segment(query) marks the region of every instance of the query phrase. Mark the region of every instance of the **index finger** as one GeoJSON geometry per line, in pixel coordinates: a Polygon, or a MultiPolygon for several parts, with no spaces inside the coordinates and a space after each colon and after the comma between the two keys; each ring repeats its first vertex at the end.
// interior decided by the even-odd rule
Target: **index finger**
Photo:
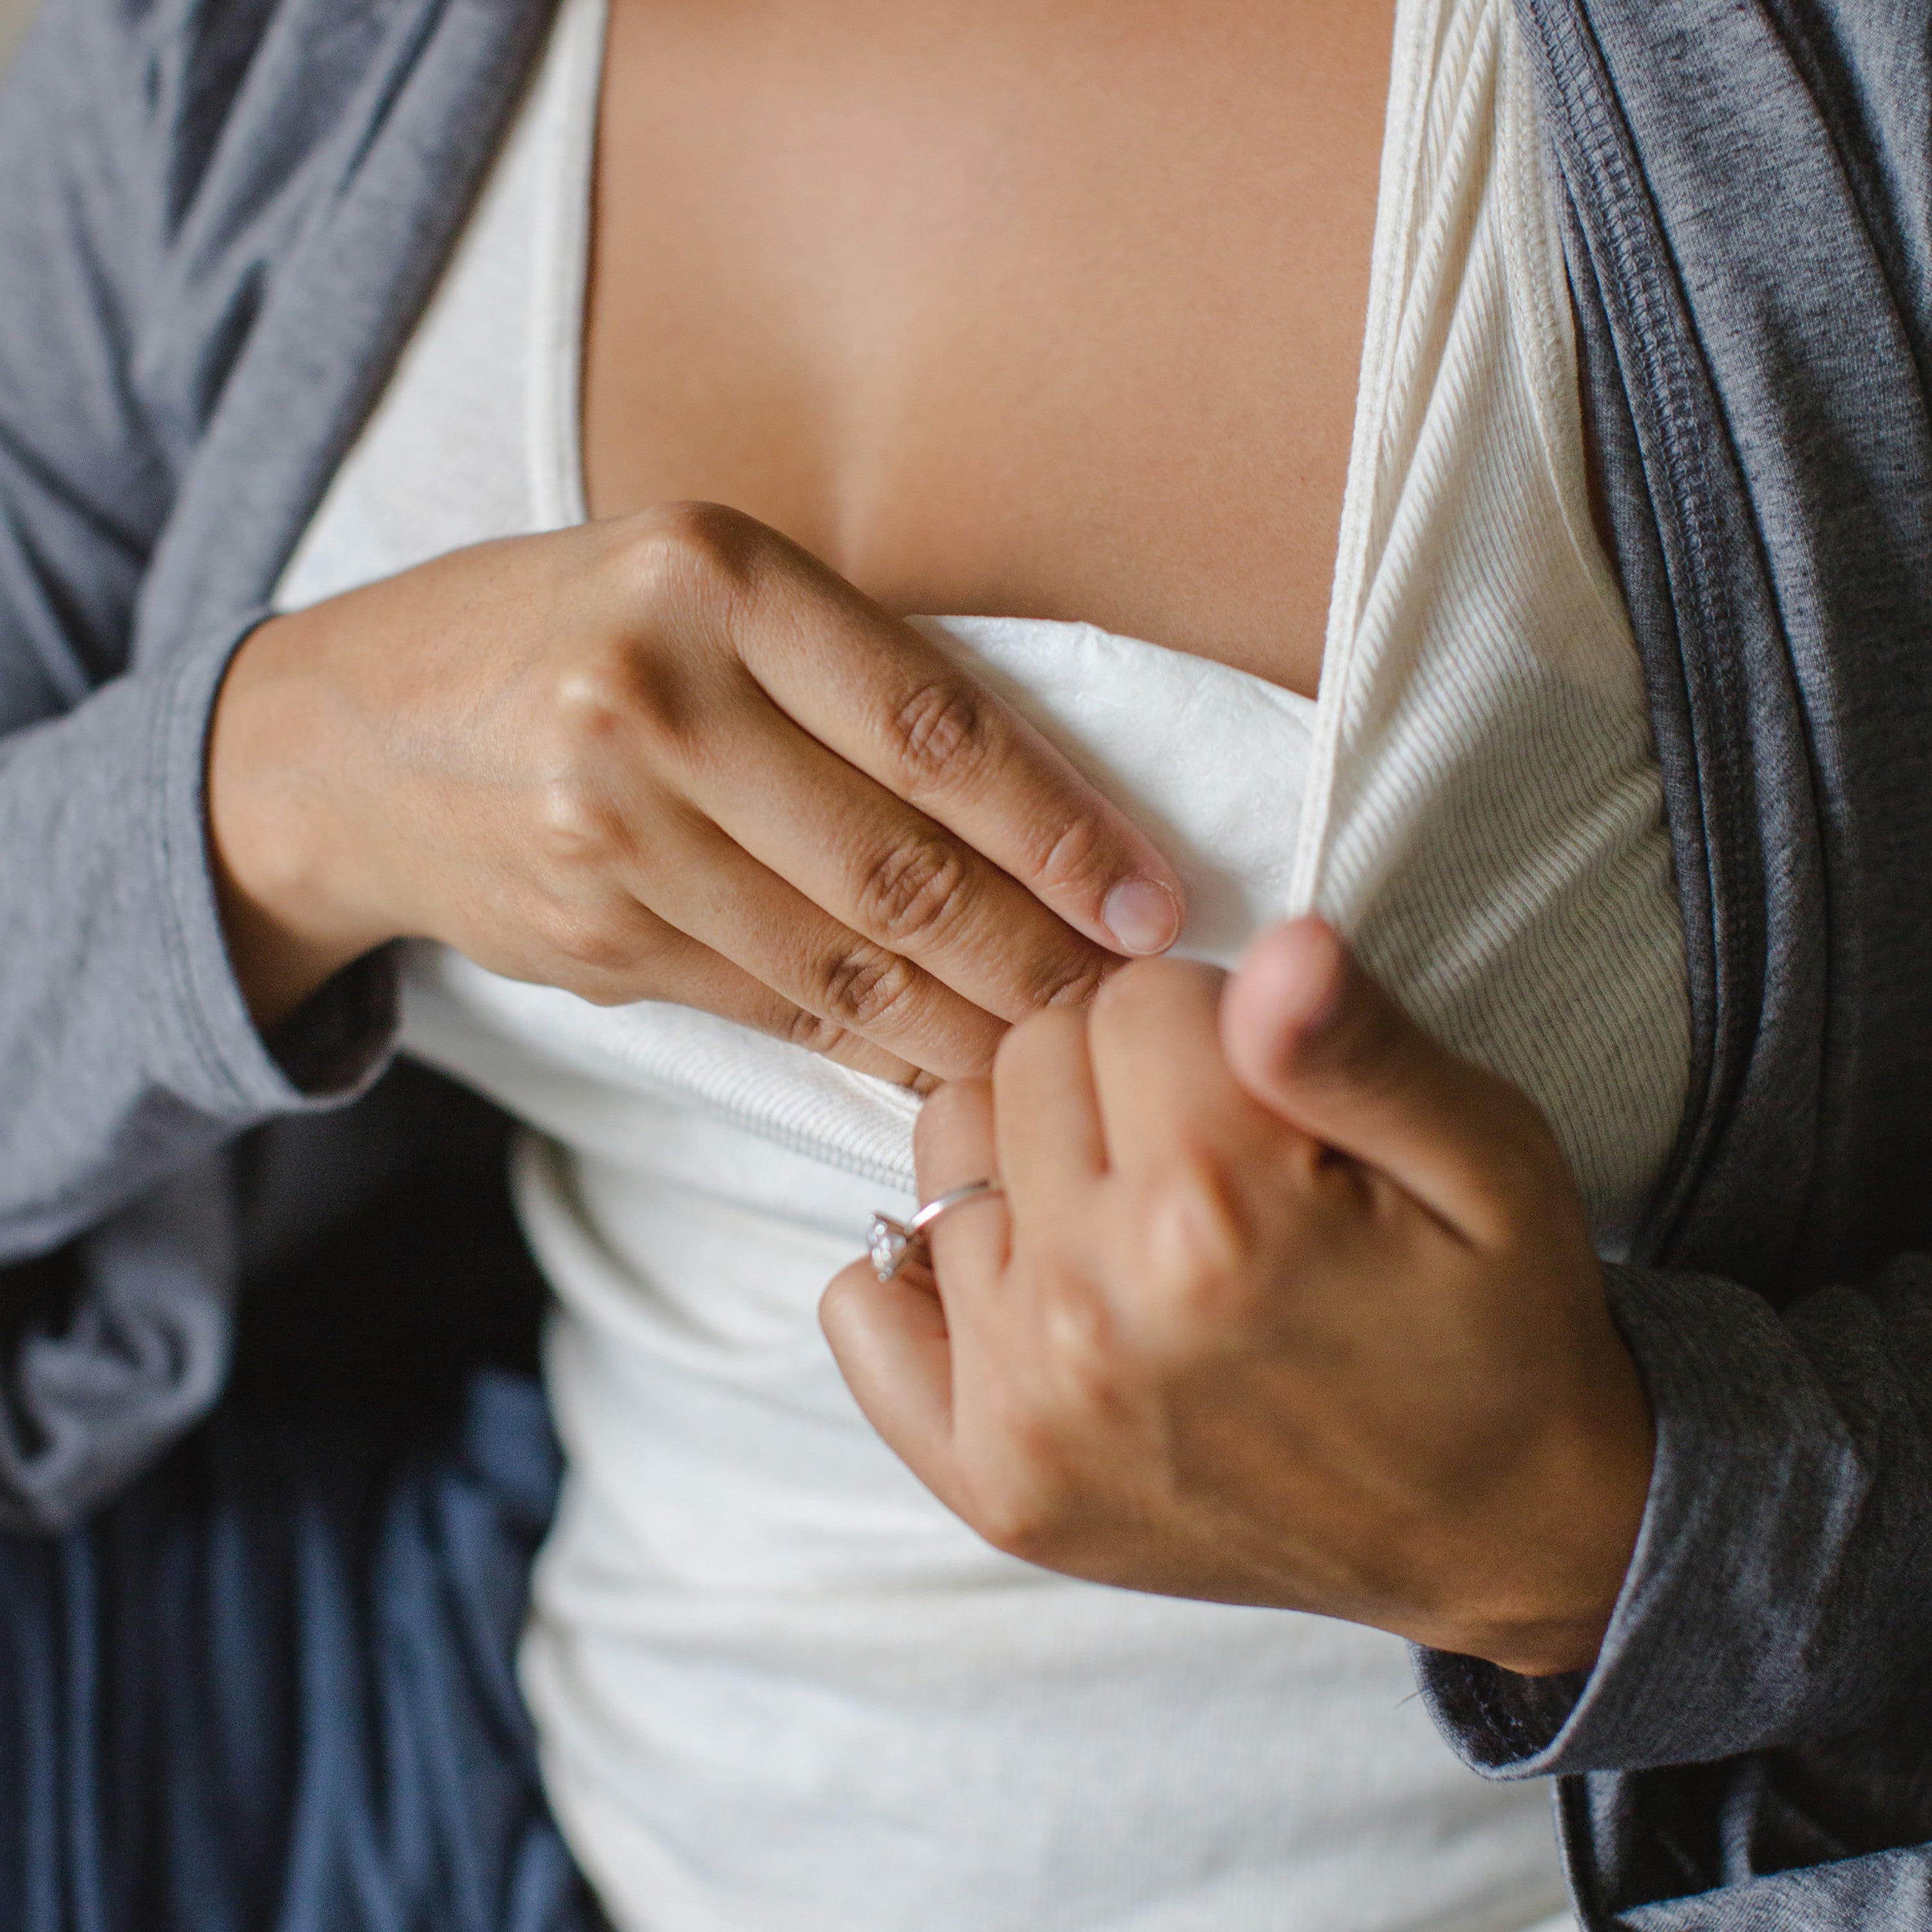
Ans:
{"type": "Polygon", "coordinates": [[[805,552],[793,549],[795,572],[777,573],[740,608],[733,640],[742,662],[774,701],[827,748],[972,845],[1078,932],[1114,952],[1135,957],[1162,952],[1180,936],[1184,898],[1178,875],[1154,844],[1030,723],[929,640],[878,607],[805,552]]]}

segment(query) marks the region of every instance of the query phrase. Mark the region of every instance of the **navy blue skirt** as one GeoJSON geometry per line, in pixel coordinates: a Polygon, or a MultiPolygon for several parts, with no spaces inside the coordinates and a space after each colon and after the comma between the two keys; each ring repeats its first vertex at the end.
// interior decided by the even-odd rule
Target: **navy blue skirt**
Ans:
{"type": "Polygon", "coordinates": [[[0,1926],[19,1932],[586,1932],[603,1924],[548,1812],[512,1668],[533,1554],[554,1508],[560,1464],[539,1388],[528,1375],[478,1366],[413,1412],[409,1406],[233,1399],[157,1470],[86,1526],[62,1538],[0,1537],[0,1926]]]}

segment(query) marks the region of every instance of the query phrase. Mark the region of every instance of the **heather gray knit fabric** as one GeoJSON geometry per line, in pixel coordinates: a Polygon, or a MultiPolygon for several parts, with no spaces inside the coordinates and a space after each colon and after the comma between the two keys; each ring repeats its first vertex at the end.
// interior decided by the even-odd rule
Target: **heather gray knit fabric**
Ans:
{"type": "Polygon", "coordinates": [[[30,21],[32,10],[30,0],[0,0],[0,69],[4,66],[30,21]]]}
{"type": "MultiPolygon", "coordinates": [[[[1920,0],[1517,0],[1544,72],[1549,126],[1568,188],[1572,272],[1619,560],[1645,655],[1684,904],[1697,1042],[1693,1108],[1640,1258],[1612,1285],[1659,1416],[1660,1454],[1641,1545],[1604,1656],[1587,1680],[1531,1684],[1464,1659],[1421,1659],[1432,1706],[1464,1754],[1498,1773],[1566,1772],[1562,1812],[1586,1918],[1640,1928],[1932,1926],[1932,1759],[1922,1690],[1932,1675],[1932,25],[1920,0]]],[[[0,1509],[14,1522],[62,1522],[122,1483],[206,1408],[222,1380],[232,1295],[251,1266],[356,1214],[434,1124],[360,1094],[389,1048],[393,986],[382,958],[344,976],[271,1048],[256,1037],[227,966],[206,868],[200,789],[212,694],[408,332],[548,16],[538,0],[49,0],[0,97],[0,1258],[8,1296],[56,1292],[55,1312],[19,1335],[0,1379],[0,1509]]]]}

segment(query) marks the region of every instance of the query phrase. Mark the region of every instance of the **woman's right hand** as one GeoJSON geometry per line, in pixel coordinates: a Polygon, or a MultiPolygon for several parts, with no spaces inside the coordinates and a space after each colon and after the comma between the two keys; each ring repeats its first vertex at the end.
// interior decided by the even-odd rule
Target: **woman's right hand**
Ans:
{"type": "Polygon", "coordinates": [[[217,706],[209,752],[209,826],[232,957],[259,1023],[268,1029],[344,964],[392,938],[434,938],[504,976],[562,987],[603,1004],[658,999],[703,1008],[892,1078],[983,1075],[1006,1026],[1036,1008],[1090,998],[1116,956],[1162,951],[1179,933],[1180,887],[1159,851],[1034,729],[931,644],[778,534],[735,512],[688,504],[557,533],[484,544],[262,625],[236,655],[217,706]]]}

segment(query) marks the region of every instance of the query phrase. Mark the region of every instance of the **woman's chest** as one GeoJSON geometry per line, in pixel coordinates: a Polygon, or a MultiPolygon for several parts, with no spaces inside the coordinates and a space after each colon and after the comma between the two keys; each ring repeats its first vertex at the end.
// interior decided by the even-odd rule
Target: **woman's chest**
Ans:
{"type": "MultiPolygon", "coordinates": [[[[1226,958],[1256,923],[1314,905],[1348,930],[1372,965],[1437,1036],[1520,1083],[1554,1119],[1602,1229],[1626,1226],[1669,1150],[1681,1114],[1688,1034],[1682,948],[1658,773],[1627,615],[1591,528],[1557,218],[1526,63],[1498,0],[1403,0],[1356,455],[1338,559],[1334,651],[1299,749],[1279,714],[1298,700],[1154,643],[1045,623],[966,628],[974,658],[1166,844],[1190,882],[1190,945],[1226,958]]],[[[547,58],[443,279],[284,581],[290,608],[480,540],[560,526],[581,514],[577,358],[590,112],[604,21],[599,0],[566,0],[547,58]]],[[[687,1036],[697,1019],[655,1008],[613,1015],[539,988],[496,988],[518,1012],[485,1007],[484,1062],[500,1072],[502,1031],[535,1044],[540,1072],[566,1040],[569,1063],[710,1100],[788,1145],[863,1147],[867,1172],[897,1173],[910,1149],[904,1094],[878,1118],[854,1082],[795,1052],[784,1067],[749,1064],[772,1043],[687,1036]]],[[[461,1073],[465,1061],[416,1037],[416,1048],[461,1073]]]]}
{"type": "Polygon", "coordinates": [[[1318,676],[1361,351],[1394,8],[1324,0],[833,0],[809,9],[781,0],[615,0],[604,69],[586,339],[584,454],[590,508],[606,515],[686,496],[728,502],[785,530],[892,609],[1076,618],[1234,664],[1306,692],[1318,676]]]}

